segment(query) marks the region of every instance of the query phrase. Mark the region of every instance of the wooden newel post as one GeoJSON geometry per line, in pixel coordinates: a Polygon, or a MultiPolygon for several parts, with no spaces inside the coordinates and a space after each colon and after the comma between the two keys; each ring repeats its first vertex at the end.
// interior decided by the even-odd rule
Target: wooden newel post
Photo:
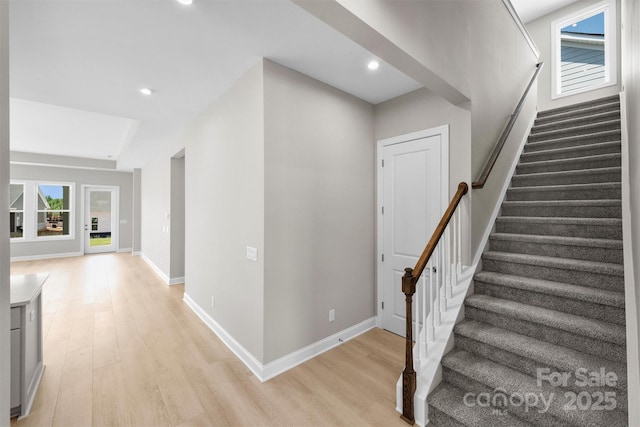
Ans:
{"type": "Polygon", "coordinates": [[[403,420],[412,425],[414,424],[414,396],[416,388],[416,373],[414,369],[413,359],[412,306],[412,298],[415,293],[417,280],[413,276],[413,268],[405,268],[405,273],[402,279],[402,291],[405,295],[406,307],[406,343],[405,366],[403,373],[403,413],[401,417],[403,420]]]}

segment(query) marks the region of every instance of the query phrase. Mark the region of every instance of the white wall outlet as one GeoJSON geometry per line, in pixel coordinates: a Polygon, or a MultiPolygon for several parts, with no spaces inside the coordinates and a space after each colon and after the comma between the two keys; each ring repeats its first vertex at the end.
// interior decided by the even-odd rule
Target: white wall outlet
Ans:
{"type": "Polygon", "coordinates": [[[329,312],[329,321],[332,322],[335,320],[335,309],[331,309],[329,312]]]}
{"type": "Polygon", "coordinates": [[[254,261],[257,261],[258,259],[258,249],[254,247],[247,246],[246,249],[246,255],[247,259],[254,261]]]}
{"type": "Polygon", "coordinates": [[[215,307],[215,299],[212,295],[211,300],[211,307],[215,307]]]}

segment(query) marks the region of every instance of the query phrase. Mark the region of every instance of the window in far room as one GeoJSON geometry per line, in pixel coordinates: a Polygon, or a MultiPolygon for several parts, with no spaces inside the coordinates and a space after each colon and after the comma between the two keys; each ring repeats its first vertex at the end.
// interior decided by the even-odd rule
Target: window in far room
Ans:
{"type": "Polygon", "coordinates": [[[556,98],[575,94],[615,84],[617,72],[616,63],[616,19],[615,0],[607,0],[556,21],[552,22],[552,97],[556,98]]]}
{"type": "Polygon", "coordinates": [[[67,236],[70,234],[71,196],[71,187],[68,185],[52,184],[37,184],[36,212],[37,226],[36,228],[38,237],[63,236],[67,236]]]}
{"type": "Polygon", "coordinates": [[[10,239],[16,239],[23,238],[24,230],[23,232],[24,222],[24,184],[12,184],[10,186],[9,200],[10,218],[10,239]]]}

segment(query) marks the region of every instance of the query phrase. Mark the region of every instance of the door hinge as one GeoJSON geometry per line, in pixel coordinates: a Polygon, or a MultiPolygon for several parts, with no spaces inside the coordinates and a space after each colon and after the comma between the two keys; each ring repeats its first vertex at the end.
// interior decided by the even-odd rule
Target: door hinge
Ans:
{"type": "Polygon", "coordinates": [[[384,301],[382,301],[381,306],[382,310],[384,310],[384,301]]]}
{"type": "Polygon", "coordinates": [[[383,216],[384,214],[384,205],[381,209],[381,212],[383,216]]]}
{"type": "Polygon", "coordinates": [[[437,273],[437,267],[434,266],[432,269],[433,273],[437,273]]]}
{"type": "Polygon", "coordinates": [[[383,253],[381,257],[382,261],[383,263],[384,261],[384,255],[383,253]]]}
{"type": "Polygon", "coordinates": [[[382,159],[382,167],[384,167],[384,159],[382,159]]]}

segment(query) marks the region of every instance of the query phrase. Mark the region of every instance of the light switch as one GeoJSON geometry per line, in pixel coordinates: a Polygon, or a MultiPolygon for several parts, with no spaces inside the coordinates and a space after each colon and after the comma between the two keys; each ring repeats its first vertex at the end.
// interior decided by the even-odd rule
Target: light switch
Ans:
{"type": "Polygon", "coordinates": [[[247,259],[254,261],[257,261],[258,259],[258,252],[257,248],[248,246],[246,248],[246,255],[247,259]]]}

